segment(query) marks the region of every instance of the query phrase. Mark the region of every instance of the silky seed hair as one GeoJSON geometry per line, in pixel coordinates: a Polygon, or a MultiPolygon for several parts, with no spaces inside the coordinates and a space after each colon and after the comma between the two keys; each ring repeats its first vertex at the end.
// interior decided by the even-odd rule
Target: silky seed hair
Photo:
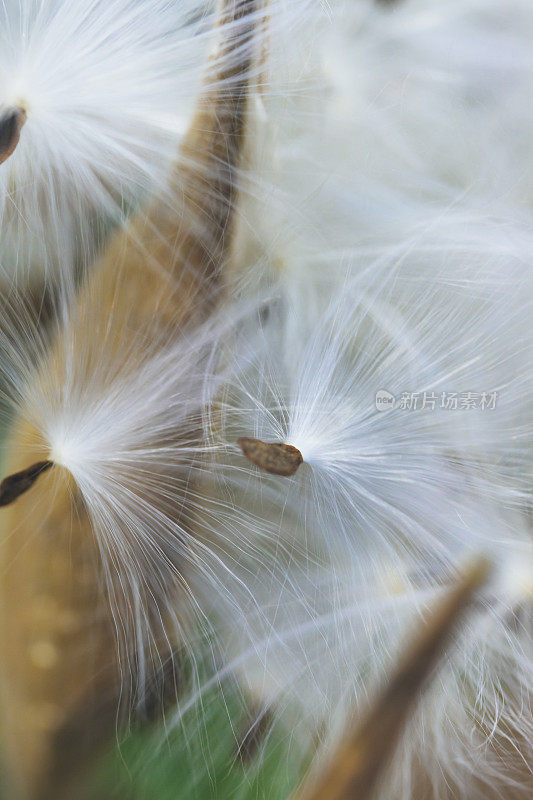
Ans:
{"type": "MultiPolygon", "coordinates": [[[[175,154],[186,129],[204,78],[204,64],[211,51],[216,61],[216,11],[212,3],[201,0],[182,0],[174,4],[163,0],[99,0],[88,5],[72,0],[53,3],[46,0],[7,0],[0,9],[0,128],[3,137],[0,158],[5,161],[0,172],[0,219],[3,234],[0,249],[0,276],[2,283],[50,280],[67,271],[89,267],[109,233],[154,193],[164,191],[175,154]]],[[[288,30],[297,14],[298,1],[285,16],[288,30]]],[[[286,3],[276,2],[279,18],[286,3]]],[[[236,37],[240,35],[238,20],[233,22],[236,37]]]]}
{"type": "MultiPolygon", "coordinates": [[[[167,722],[176,724],[216,686],[237,692],[245,707],[283,725],[299,763],[328,752],[351,714],[391,670],[405,633],[441,593],[464,552],[489,552],[499,569],[402,738],[384,792],[393,799],[497,796],[510,789],[526,798],[532,669],[527,611],[531,601],[531,538],[527,514],[531,496],[531,313],[529,145],[530,6],[516,0],[504,18],[497,2],[409,2],[384,10],[375,2],[328,4],[327,23],[315,3],[223,4],[229,18],[203,40],[213,48],[202,93],[202,68],[192,93],[200,102],[190,135],[180,131],[180,159],[159,192],[110,243],[79,286],[62,273],[51,326],[42,330],[39,308],[19,317],[10,291],[5,332],[6,397],[16,411],[5,476],[53,460],[54,465],[1,514],[6,531],[3,638],[11,643],[2,675],[13,777],[30,796],[66,783],[64,741],[78,757],[83,739],[104,718],[115,729],[117,698],[128,694],[135,710],[147,715],[158,674],[172,671],[184,649],[189,652],[194,677],[167,722]],[[482,392],[490,388],[499,393],[494,415],[402,407],[402,393],[482,392]],[[51,618],[44,622],[22,612],[39,604],[43,593],[76,618],[85,636],[60,639],[51,618]],[[376,392],[385,388],[399,403],[391,412],[377,410],[376,392]],[[39,666],[42,640],[57,657],[51,673],[39,666]],[[497,118],[506,129],[504,137],[489,123],[497,118]]],[[[13,165],[22,152],[29,116],[17,147],[0,169],[13,165]]]]}
{"type": "MultiPolygon", "coordinates": [[[[220,4],[215,34],[217,45],[206,63],[204,84],[166,189],[113,237],[72,301],[68,275],[57,304],[59,312],[36,370],[27,367],[28,384],[15,380],[22,400],[11,430],[5,498],[14,501],[3,513],[4,529],[11,532],[3,548],[8,570],[2,591],[23,609],[37,602],[39,591],[76,617],[85,631],[82,638],[74,631],[59,643],[52,618],[37,634],[62,655],[44,681],[38,664],[25,656],[37,633],[32,615],[2,615],[3,636],[10,644],[3,680],[10,773],[17,790],[33,797],[65,789],[95,740],[87,713],[92,708],[112,736],[121,697],[143,713],[149,705],[148,688],[169,670],[163,668],[185,644],[189,618],[203,617],[188,586],[187,571],[202,571],[205,547],[191,533],[197,499],[192,478],[202,470],[202,415],[222,376],[205,372],[218,359],[212,354],[225,329],[237,322],[240,307],[216,311],[232,240],[232,222],[238,200],[238,176],[245,135],[249,87],[256,74],[256,49],[265,31],[266,19],[262,3],[245,0],[220,4]],[[34,710],[45,702],[57,709],[55,722],[44,731],[34,710]],[[41,571],[50,558],[60,564],[60,570],[41,571]],[[54,462],[54,470],[41,478],[43,463],[54,462]],[[66,761],[60,743],[68,739],[71,753],[66,761]],[[27,573],[23,583],[17,577],[19,565],[27,573]],[[87,720],[83,730],[76,728],[80,715],[87,720]],[[23,561],[15,556],[24,549],[23,561]]],[[[10,350],[16,367],[25,362],[14,342],[10,350]]]]}
{"type": "MultiPolygon", "coordinates": [[[[245,366],[208,419],[209,439],[227,451],[216,459],[225,476],[213,488],[227,535],[219,545],[225,559],[221,570],[234,575],[234,590],[221,609],[210,598],[215,581],[203,589],[206,607],[225,623],[223,676],[236,671],[253,703],[286,712],[289,730],[323,732],[341,726],[348,698],[364,696],[378,664],[383,666],[410,612],[416,616],[444,572],[464,551],[489,550],[502,568],[492,596],[421,709],[400,748],[386,791],[394,798],[498,795],[506,790],[527,797],[530,726],[530,626],[511,622],[531,601],[532,556],[529,511],[531,490],[530,329],[523,316],[532,298],[528,212],[517,204],[516,185],[528,195],[523,165],[514,159],[512,142],[481,123],[467,99],[482,91],[494,120],[510,97],[484,81],[469,55],[472,40],[488,60],[491,40],[510,54],[496,6],[441,4],[420,21],[420,3],[404,4],[385,22],[365,5],[353,6],[352,29],[344,15],[325,46],[331,82],[328,137],[310,133],[314,114],[308,111],[304,133],[286,119],[286,139],[270,137],[279,179],[267,202],[248,205],[250,237],[241,247],[243,291],[256,290],[266,276],[277,280],[275,291],[257,303],[260,310],[241,338],[240,360],[245,366]],[[297,447],[306,463],[291,477],[280,478],[248,465],[240,439],[297,447]],[[492,417],[439,410],[442,395],[461,397],[460,384],[493,385],[499,399],[492,417]],[[435,396],[435,407],[377,411],[377,391],[388,390],[398,405],[403,395],[435,396]],[[485,145],[499,162],[489,175],[479,157],[485,145]],[[308,163],[326,164],[322,183],[308,163]],[[451,116],[434,130],[443,108],[450,108],[451,116]],[[425,76],[441,74],[440,92],[425,76]],[[514,679],[501,687],[500,670],[514,679]],[[423,25],[426,36],[407,36],[423,25]],[[480,128],[489,133],[479,150],[480,128]],[[357,58],[365,43],[367,61],[357,58]]],[[[512,56],[496,69],[502,86],[516,67],[520,95],[531,65],[520,42],[531,21],[522,3],[516,3],[512,39],[518,47],[520,68],[512,56]]]]}

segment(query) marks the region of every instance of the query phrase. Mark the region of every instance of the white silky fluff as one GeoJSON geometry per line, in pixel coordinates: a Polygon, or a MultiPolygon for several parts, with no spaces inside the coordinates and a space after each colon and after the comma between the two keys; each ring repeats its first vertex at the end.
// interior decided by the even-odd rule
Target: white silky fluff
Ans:
{"type": "Polygon", "coordinates": [[[19,281],[62,269],[71,270],[77,258],[86,264],[94,254],[95,242],[110,224],[116,224],[153,189],[162,187],[199,88],[212,16],[207,17],[206,3],[196,0],[182,0],[174,4],[163,0],[98,0],[86,3],[75,0],[7,0],[0,6],[0,111],[21,103],[28,113],[16,151],[0,168],[0,275],[7,281],[14,273],[19,281]]]}
{"type": "MultiPolygon", "coordinates": [[[[0,331],[0,397],[4,417],[16,413],[40,434],[43,455],[71,473],[86,504],[100,551],[120,644],[124,676],[142,706],[148,670],[164,666],[160,663],[190,629],[189,618],[209,626],[188,587],[188,574],[213,569],[204,553],[206,546],[191,534],[196,514],[206,506],[195,485],[205,466],[206,445],[199,439],[208,405],[212,403],[233,360],[226,355],[226,341],[244,313],[239,302],[195,327],[169,326],[163,343],[156,309],[152,320],[143,318],[118,344],[109,342],[106,325],[113,326],[114,304],[109,302],[103,318],[81,327],[73,251],[61,234],[56,255],[61,262],[50,296],[50,313],[28,299],[17,277],[4,295],[0,331]]],[[[92,222],[87,209],[75,200],[95,165],[107,170],[110,184],[122,155],[144,170],[142,181],[132,173],[132,189],[155,192],[170,206],[182,207],[167,185],[170,160],[176,158],[179,135],[188,128],[195,99],[207,88],[223,93],[232,89],[216,76],[229,67],[223,43],[235,45],[229,58],[239,57],[239,38],[247,31],[239,21],[214,26],[217,14],[210,3],[122,2],[90,6],[72,0],[61,5],[38,3],[33,17],[26,6],[14,4],[3,9],[20,37],[33,30],[36,50],[50,70],[58,69],[71,93],[57,94],[79,131],[62,129],[59,136],[75,137],[69,149],[54,151],[62,170],[43,169],[43,184],[37,191],[46,199],[33,207],[33,222],[42,232],[51,222],[46,210],[64,191],[65,213],[72,210],[70,234],[89,264],[93,254],[81,230],[92,222]],[[93,126],[94,142],[79,139],[98,108],[77,106],[68,77],[88,80],[88,100],[101,103],[93,89],[109,92],[102,107],[109,110],[107,144],[95,162],[95,148],[103,143],[102,131],[93,126]],[[50,46],[59,30],[75,34],[63,71],[55,64],[50,46]],[[149,152],[151,161],[141,159],[140,148],[149,152]],[[109,77],[118,71],[118,86],[109,77]],[[125,92],[131,79],[133,94],[125,92]],[[77,76],[75,65],[85,72],[77,76]],[[103,66],[94,74],[91,66],[103,66]]],[[[277,37],[267,57],[279,55],[315,0],[281,1],[269,5],[269,31],[277,37]]],[[[30,128],[32,101],[19,147],[7,163],[16,190],[37,188],[22,172],[41,169],[30,157],[31,137],[39,124],[51,123],[51,116],[36,117],[30,128]]],[[[93,200],[105,198],[105,205],[92,204],[99,223],[117,199],[117,212],[134,201],[121,178],[116,198],[98,188],[93,200]]],[[[5,218],[1,222],[18,260],[29,267],[25,230],[11,230],[5,218]]],[[[267,62],[266,52],[260,52],[250,79],[254,84],[267,62]]],[[[253,22],[263,31],[265,10],[260,2],[253,22]]],[[[49,245],[39,237],[36,253],[46,262],[49,245]]],[[[127,265],[117,260],[111,265],[127,280],[127,265]]],[[[187,220],[192,228],[205,220],[187,220]]],[[[183,289],[186,303],[195,303],[183,289]]],[[[54,126],[39,131],[52,135],[54,126]]],[[[94,174],[93,189],[101,178],[94,174]]],[[[272,91],[282,92],[281,82],[272,91]]]]}
{"type": "Polygon", "coordinates": [[[532,477],[532,310],[533,296],[531,158],[526,132],[531,128],[532,61],[529,44],[533,9],[528,3],[422,3],[415,0],[381,10],[368,2],[334,5],[332,24],[314,43],[325,73],[304,73],[316,90],[314,107],[295,97],[291,108],[263,104],[265,141],[257,167],[267,182],[265,197],[247,205],[240,252],[243,290],[276,277],[275,299],[265,301],[255,338],[247,331],[241,357],[246,368],[228,389],[211,425],[212,441],[225,443],[225,486],[216,496],[229,504],[223,520],[233,539],[221,544],[236,581],[230,602],[221,607],[210,581],[204,587],[207,607],[220,616],[226,665],[221,674],[236,674],[253,702],[280,714],[305,741],[311,730],[334,740],[355,705],[361,707],[390,670],[406,633],[468,553],[487,552],[497,565],[495,578],[402,741],[383,795],[398,800],[422,796],[445,798],[528,797],[531,775],[533,649],[531,623],[533,560],[530,512],[532,477]],[[305,462],[291,480],[264,475],[247,463],[235,443],[239,435],[286,442],[300,448],[305,462]],[[473,393],[476,398],[497,391],[495,410],[439,410],[441,392],[473,393]],[[401,410],[401,393],[435,396],[436,409],[401,410]],[[395,410],[377,412],[374,396],[382,388],[396,395],[395,410]]]}
{"type": "Polygon", "coordinates": [[[512,774],[511,759],[498,750],[498,737],[514,727],[522,738],[515,747],[525,749],[532,733],[528,703],[532,674],[527,615],[533,587],[533,550],[525,511],[530,495],[531,463],[526,448],[530,440],[531,374],[527,362],[532,336],[521,329],[532,310],[523,310],[524,282],[506,296],[500,286],[482,296],[454,285],[448,295],[437,277],[419,274],[409,279],[398,267],[388,275],[373,263],[372,274],[341,287],[340,297],[321,315],[296,302],[274,310],[263,326],[263,353],[250,358],[249,369],[226,393],[221,428],[230,454],[240,434],[295,444],[306,460],[292,480],[254,474],[237,454],[227,473],[226,497],[240,510],[233,521],[233,545],[225,559],[247,592],[236,584],[231,607],[219,610],[222,624],[228,620],[225,652],[254,700],[274,709],[290,709],[304,732],[337,729],[355,701],[363,701],[385,676],[412,620],[426,611],[439,586],[468,554],[487,552],[499,568],[484,607],[463,635],[460,646],[404,742],[390,797],[412,797],[417,771],[434,783],[436,796],[445,796],[447,782],[470,797],[512,774]],[[439,410],[440,392],[482,391],[480,387],[499,386],[496,410],[439,410]],[[426,393],[435,409],[377,411],[374,396],[383,388],[400,398],[402,391],[426,393]],[[260,557],[249,545],[263,542],[260,557]]]}
{"type": "MultiPolygon", "coordinates": [[[[118,359],[116,348],[108,352],[104,343],[96,359],[93,346],[87,343],[88,329],[75,324],[68,313],[47,337],[26,319],[25,328],[16,332],[26,338],[27,346],[21,353],[20,342],[1,334],[3,383],[1,397],[5,410],[16,408],[18,419],[38,433],[37,446],[55,464],[54,479],[64,486],[64,469],[70,473],[83,500],[102,563],[102,578],[116,630],[124,697],[129,705],[143,707],[147,692],[173,656],[175,648],[186,650],[196,624],[209,630],[208,623],[189,586],[190,576],[209,574],[213,569],[204,544],[194,533],[195,519],[201,511],[209,528],[216,527],[216,518],[205,517],[206,504],[198,490],[209,448],[199,437],[207,407],[215,401],[228,370],[218,353],[222,336],[229,336],[243,311],[236,305],[229,316],[221,314],[201,325],[189,326],[165,345],[146,350],[146,340],[155,334],[149,324],[131,332],[127,348],[123,340],[118,359]]],[[[42,501],[43,514],[47,514],[47,503],[42,501]]]]}
{"type": "MultiPolygon", "coordinates": [[[[17,149],[0,168],[0,278],[5,283],[13,278],[19,282],[73,269],[75,262],[90,264],[110,225],[116,225],[152,193],[164,189],[171,164],[206,75],[206,58],[210,54],[216,64],[216,5],[210,0],[95,0],[6,0],[0,7],[0,113],[19,104],[28,112],[17,149]]],[[[274,0],[269,9],[271,30],[275,40],[273,51],[279,54],[293,35],[306,8],[321,4],[319,0],[274,0]]],[[[256,16],[265,16],[260,8],[256,16]]]]}
{"type": "Polygon", "coordinates": [[[54,389],[26,378],[26,363],[15,346],[8,371],[15,405],[23,405],[43,436],[43,448],[72,472],[88,506],[102,550],[138,595],[140,604],[115,607],[118,624],[137,629],[136,669],[149,657],[157,632],[143,602],[152,594],[161,602],[162,628],[184,628],[185,607],[174,604],[175,590],[187,596],[220,668],[208,686],[231,675],[253,706],[259,704],[287,720],[292,735],[308,744],[316,733],[328,750],[353,708],[361,708],[392,667],[410,625],[420,620],[465,557],[484,550],[497,562],[496,574],[403,739],[386,787],[391,800],[411,799],[418,780],[430,781],[434,798],[485,798],[489,786],[503,793],[514,781],[527,797],[526,743],[532,740],[530,701],[533,666],[530,619],[533,567],[528,509],[531,499],[532,263],[530,154],[533,8],[526,0],[512,0],[503,8],[497,0],[411,0],[385,5],[363,1],[330,3],[328,22],[305,2],[299,10],[310,13],[297,38],[276,41],[263,89],[255,93],[253,135],[243,172],[235,287],[255,309],[246,316],[233,310],[130,370],[140,332],[127,353],[105,353],[88,380],[83,371],[83,343],[67,346],[71,381],[54,389]],[[499,393],[494,410],[401,410],[377,412],[374,395],[382,388],[396,395],[417,392],[499,393]],[[300,448],[306,462],[291,480],[262,475],[245,460],[235,443],[239,435],[285,441],[300,448]],[[168,508],[185,508],[184,525],[176,524],[168,508]],[[204,442],[194,439],[201,424],[207,432],[204,442]]]}

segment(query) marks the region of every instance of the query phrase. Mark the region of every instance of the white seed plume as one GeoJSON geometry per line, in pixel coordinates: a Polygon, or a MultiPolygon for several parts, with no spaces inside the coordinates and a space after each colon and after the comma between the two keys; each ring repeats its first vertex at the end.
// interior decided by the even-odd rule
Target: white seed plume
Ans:
{"type": "MultiPolygon", "coordinates": [[[[205,207],[193,205],[198,181],[189,180],[192,197],[182,204],[178,179],[174,198],[165,190],[155,203],[163,219],[136,217],[137,227],[129,231],[136,246],[117,236],[104,267],[114,271],[108,285],[100,261],[96,269],[96,285],[84,280],[80,300],[72,302],[77,287],[68,270],[59,272],[57,293],[52,294],[53,317],[45,331],[37,308],[24,308],[26,296],[19,297],[14,286],[6,299],[2,337],[3,396],[10,411],[15,409],[19,420],[38,434],[45,461],[70,472],[91,521],[101,553],[116,626],[141,693],[147,660],[159,658],[157,641],[175,639],[171,632],[186,627],[188,612],[177,595],[187,594],[187,571],[203,565],[205,545],[190,532],[202,498],[195,495],[194,476],[201,472],[205,448],[198,439],[206,409],[222,379],[216,368],[211,375],[207,368],[219,362],[210,352],[221,335],[238,322],[239,310],[232,306],[232,325],[216,314],[203,326],[183,323],[187,314],[206,313],[211,286],[201,284],[205,274],[219,273],[224,265],[207,263],[226,252],[213,239],[231,235],[223,227],[213,233],[216,222],[204,219],[205,207]],[[169,311],[164,294],[153,302],[153,320],[135,305],[143,299],[144,283],[138,286],[131,309],[128,305],[129,282],[146,280],[148,293],[152,268],[157,279],[168,270],[167,288],[175,304],[169,311]],[[192,248],[196,233],[202,254],[170,250],[182,233],[192,248]],[[184,270],[171,277],[173,257],[184,270]],[[152,258],[151,248],[170,255],[152,258]],[[193,304],[201,305],[200,294],[204,297],[204,308],[193,312],[193,304]],[[142,253],[136,249],[138,236],[143,239],[142,253]],[[111,296],[103,296],[102,286],[108,286],[111,296]],[[185,211],[192,217],[185,219],[178,215],[185,211]],[[135,264],[122,257],[125,251],[135,264]]],[[[241,67],[250,45],[250,25],[237,18],[215,34],[231,48],[217,45],[210,55],[206,80],[219,80],[217,98],[235,90],[234,58],[241,67]]],[[[273,25],[292,30],[302,8],[281,3],[273,4],[273,25]]],[[[213,180],[204,187],[214,204],[221,203],[219,182],[226,179],[225,165],[209,163],[213,180]]],[[[182,151],[177,172],[191,170],[190,149],[182,151]]],[[[264,11],[261,7],[252,23],[264,31],[264,11]]],[[[142,16],[137,8],[133,31],[137,36],[142,16]]],[[[166,103],[177,104],[167,90],[166,103]]],[[[219,143],[221,153],[230,136],[219,143]]],[[[194,130],[199,140],[204,130],[194,130]]],[[[198,94],[198,85],[187,89],[198,94]]]]}
{"type": "Polygon", "coordinates": [[[530,776],[532,661],[530,615],[533,560],[529,513],[531,493],[531,306],[532,300],[530,154],[521,135],[530,125],[531,58],[526,40],[533,21],[532,8],[519,1],[506,8],[505,26],[497,3],[406,3],[382,12],[365,3],[344,5],[321,41],[330,87],[311,105],[295,101],[293,116],[265,103],[270,132],[265,136],[267,197],[247,206],[248,224],[241,242],[242,284],[247,292],[274,273],[279,289],[264,305],[255,339],[248,332],[241,356],[246,366],[211,419],[212,441],[226,443],[226,486],[216,494],[239,510],[225,513],[224,559],[237,577],[231,601],[221,609],[212,599],[214,581],[203,588],[206,606],[226,624],[224,675],[237,674],[253,702],[288,717],[298,733],[342,730],[346,712],[384,672],[412,615],[421,614],[425,603],[464,552],[488,551],[501,567],[500,575],[409,731],[386,788],[390,798],[439,797],[528,796],[530,776]],[[292,479],[266,475],[248,463],[236,443],[241,436],[296,446],[305,460],[292,479]],[[378,411],[375,400],[379,389],[394,395],[395,409],[378,411]],[[417,410],[400,407],[402,395],[416,396],[417,410]],[[487,395],[496,392],[496,407],[486,408],[487,395]],[[455,394],[458,405],[441,408],[455,394]],[[279,168],[272,177],[268,157],[279,168]]]}
{"type": "Polygon", "coordinates": [[[15,272],[26,277],[28,271],[72,269],[75,258],[87,262],[109,223],[115,224],[152,189],[162,186],[199,87],[212,18],[207,19],[203,1],[187,0],[173,4],[159,0],[118,0],[84,3],[77,0],[9,0],[0,7],[0,119],[14,109],[24,109],[25,121],[17,148],[0,167],[0,224],[3,233],[0,248],[0,275],[7,279],[15,272]]]}
{"type": "MultiPolygon", "coordinates": [[[[202,326],[189,327],[167,347],[141,356],[148,330],[132,333],[129,350],[123,344],[118,361],[115,353],[103,349],[97,362],[78,334],[69,335],[69,322],[62,328],[59,351],[56,343],[55,358],[61,369],[35,369],[34,360],[3,340],[13,359],[5,371],[4,407],[16,406],[18,418],[38,432],[43,458],[54,463],[54,476],[60,468],[70,472],[89,518],[101,557],[106,587],[118,635],[125,689],[142,706],[146,689],[145,676],[162,669],[161,659],[172,655],[176,642],[186,643],[193,624],[204,619],[188,585],[189,575],[211,569],[205,544],[194,534],[195,520],[200,511],[205,522],[205,502],[196,487],[206,467],[208,448],[199,438],[207,408],[220,389],[226,370],[216,368],[220,336],[237,322],[240,311],[234,308],[231,323],[221,316],[202,326]]],[[[34,351],[38,354],[42,346],[36,333],[34,351]]],[[[47,502],[42,502],[43,518],[48,514],[47,502]]],[[[215,518],[207,518],[206,525],[215,526],[215,518]]]]}
{"type": "MultiPolygon", "coordinates": [[[[88,371],[83,343],[65,338],[63,380],[28,378],[47,343],[18,320],[31,357],[21,357],[13,331],[4,337],[11,396],[43,436],[43,456],[70,470],[87,505],[113,588],[118,574],[129,592],[113,596],[117,626],[132,634],[134,671],[151,658],[157,658],[157,640],[176,628],[194,638],[188,617],[199,620],[217,667],[210,686],[231,676],[251,700],[287,720],[295,740],[332,742],[354,703],[361,703],[387,672],[407,628],[436,597],[465,554],[487,551],[500,569],[409,730],[392,769],[387,797],[408,800],[420,786],[432,798],[487,798],[487,790],[527,797],[533,663],[530,622],[533,563],[530,527],[533,372],[531,368],[533,283],[530,168],[532,59],[527,36],[533,28],[533,8],[524,0],[511,0],[504,17],[499,2],[406,0],[386,9],[370,2],[332,3],[330,23],[319,33],[313,14],[294,58],[281,59],[283,38],[255,100],[255,137],[242,179],[247,194],[241,215],[234,283],[257,309],[246,317],[229,306],[230,325],[221,317],[181,337],[176,344],[138,360],[145,331],[137,331],[127,349],[103,351],[88,371]],[[236,443],[241,436],[294,445],[304,462],[290,478],[263,474],[248,462],[236,443]],[[292,96],[285,89],[298,76],[292,96]]],[[[31,108],[17,148],[3,167],[16,168],[31,121],[31,108]]],[[[62,311],[60,325],[68,332],[69,308],[62,311]]],[[[283,19],[284,3],[273,5],[274,18],[283,19]]]]}
{"type": "Polygon", "coordinates": [[[450,652],[439,683],[431,690],[403,742],[390,778],[390,797],[406,800],[431,784],[434,797],[474,797],[486,797],[487,785],[499,791],[516,783],[517,796],[527,797],[532,659],[529,619],[533,581],[533,552],[527,511],[531,494],[530,477],[531,342],[526,320],[530,313],[531,286],[513,276],[512,258],[508,260],[509,287],[476,278],[475,291],[463,288],[453,250],[449,257],[449,285],[415,259],[416,276],[400,264],[383,271],[376,264],[346,285],[327,310],[316,313],[318,302],[278,300],[263,317],[262,350],[254,343],[242,356],[247,368],[235,379],[213,419],[212,437],[226,442],[226,489],[218,492],[219,502],[230,499],[237,512],[218,513],[229,533],[219,544],[231,598],[221,606],[213,578],[196,589],[208,612],[220,616],[226,673],[237,675],[252,703],[284,717],[305,742],[311,729],[326,745],[342,730],[347,716],[385,676],[404,634],[465,554],[484,551],[499,565],[497,577],[456,649],[450,652]],[[249,465],[234,443],[242,433],[265,441],[295,444],[305,460],[293,478],[272,477],[249,465]],[[497,386],[497,407],[482,406],[478,386],[497,386]],[[384,388],[397,398],[395,408],[376,408],[376,393],[384,388]],[[401,393],[417,395],[419,407],[400,407],[401,393]],[[458,405],[440,409],[442,395],[457,397],[458,405]]]}

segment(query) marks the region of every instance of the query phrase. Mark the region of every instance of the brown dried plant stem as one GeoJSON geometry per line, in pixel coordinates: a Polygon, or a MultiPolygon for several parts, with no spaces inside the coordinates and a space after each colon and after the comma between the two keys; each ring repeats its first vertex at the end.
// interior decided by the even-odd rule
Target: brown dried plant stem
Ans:
{"type": "Polygon", "coordinates": [[[479,589],[485,582],[490,571],[487,560],[480,559],[470,567],[432,611],[422,632],[417,635],[401,659],[393,675],[363,719],[355,723],[346,733],[328,765],[320,774],[312,773],[297,800],[369,800],[375,796],[375,790],[387,767],[408,720],[415,708],[427,681],[479,589]]]}
{"type": "MultiPolygon", "coordinates": [[[[2,743],[11,782],[9,799],[46,800],[82,796],[78,780],[95,749],[114,736],[118,695],[121,690],[123,665],[117,660],[116,633],[102,586],[101,556],[84,503],[70,475],[59,465],[43,474],[38,470],[39,481],[0,514],[3,535],[0,601],[2,743]]],[[[220,293],[225,265],[230,256],[238,185],[237,176],[245,139],[246,110],[257,25],[264,19],[256,12],[262,0],[224,0],[220,5],[219,21],[231,23],[231,35],[221,26],[216,53],[209,60],[204,89],[173,171],[169,190],[114,237],[82,287],[68,330],[61,332],[37,379],[46,391],[62,385],[70,367],[64,354],[83,350],[79,381],[90,383],[102,363],[110,378],[136,370],[157,350],[177,338],[185,325],[206,316],[220,293]],[[132,353],[132,332],[141,332],[132,353]]],[[[6,468],[21,489],[17,475],[47,457],[41,435],[27,421],[22,408],[12,433],[6,468]]]]}

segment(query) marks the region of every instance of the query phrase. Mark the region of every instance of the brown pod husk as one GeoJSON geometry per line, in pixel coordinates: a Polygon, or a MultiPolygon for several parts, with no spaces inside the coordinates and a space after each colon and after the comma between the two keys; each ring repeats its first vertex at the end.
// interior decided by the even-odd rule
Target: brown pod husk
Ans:
{"type": "MultiPolygon", "coordinates": [[[[57,465],[0,515],[3,534],[0,621],[3,648],[1,669],[3,734],[11,799],[48,800],[82,795],[79,782],[94,752],[115,735],[117,703],[122,687],[122,666],[118,659],[115,627],[103,585],[101,555],[84,502],[68,471],[57,465]]],[[[208,67],[205,88],[178,157],[167,196],[154,201],[145,213],[136,215],[113,239],[81,288],[68,333],[62,332],[41,369],[38,380],[48,385],[60,385],[68,370],[64,353],[83,342],[83,367],[89,377],[105,351],[107,359],[126,374],[130,367],[120,361],[120,352],[131,353],[131,333],[141,331],[144,348],[138,348],[132,370],[182,332],[185,325],[205,318],[220,295],[224,270],[231,249],[238,184],[238,171],[245,138],[247,102],[257,15],[246,16],[257,9],[259,0],[224,0],[220,8],[220,21],[240,21],[239,45],[222,37],[216,58],[208,67]]],[[[43,460],[47,450],[39,432],[26,422],[23,408],[14,424],[5,469],[9,475],[43,460]]],[[[161,658],[164,662],[172,645],[162,634],[161,658]]]]}
{"type": "Polygon", "coordinates": [[[427,682],[450,640],[489,574],[490,566],[486,560],[480,559],[472,564],[441,601],[436,604],[421,633],[417,634],[403,655],[391,677],[365,716],[348,729],[330,761],[318,775],[314,770],[298,795],[298,800],[368,800],[375,797],[376,787],[383,777],[406,725],[425,689],[427,682]]]}

